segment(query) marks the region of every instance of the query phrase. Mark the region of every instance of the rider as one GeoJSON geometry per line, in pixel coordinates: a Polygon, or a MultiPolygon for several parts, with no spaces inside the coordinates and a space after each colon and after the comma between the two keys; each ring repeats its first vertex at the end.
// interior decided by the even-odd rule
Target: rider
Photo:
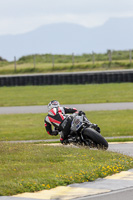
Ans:
{"type": "MultiPolygon", "coordinates": [[[[62,134],[60,139],[61,143],[67,143],[67,137],[70,131],[71,124],[72,120],[72,117],[70,116],[65,115],[69,113],[74,113],[78,112],[76,108],[73,108],[61,107],[58,101],[54,100],[48,104],[48,114],[45,119],[45,126],[46,130],[49,135],[58,135],[58,132],[61,131],[62,131],[62,134]],[[55,130],[52,130],[52,124],[55,128],[55,130]]],[[[85,114],[84,112],[80,111],[79,110],[79,114],[85,114]]]]}
{"type": "MultiPolygon", "coordinates": [[[[86,114],[82,111],[80,111],[78,112],[76,108],[61,107],[58,101],[54,100],[48,104],[48,114],[45,119],[45,126],[46,130],[49,135],[54,135],[54,136],[58,135],[59,131],[63,131],[62,132],[60,139],[61,144],[62,143],[66,143],[68,142],[67,137],[70,131],[71,123],[73,119],[73,117],[65,114],[76,113],[78,113],[78,115],[84,115],[86,114]],[[54,126],[54,130],[52,130],[52,125],[54,126]]],[[[95,128],[98,132],[100,132],[100,128],[95,124],[92,124],[90,121],[91,127],[95,128]]]]}

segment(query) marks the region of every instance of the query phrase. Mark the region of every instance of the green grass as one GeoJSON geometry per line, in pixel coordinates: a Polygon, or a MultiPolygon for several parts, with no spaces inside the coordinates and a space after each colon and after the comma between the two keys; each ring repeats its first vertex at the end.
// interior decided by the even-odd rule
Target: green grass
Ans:
{"type": "Polygon", "coordinates": [[[13,114],[9,115],[0,115],[0,140],[37,140],[47,138],[52,138],[46,134],[44,124],[44,117],[47,115],[41,114],[13,114]]]}
{"type": "Polygon", "coordinates": [[[116,102],[132,102],[133,100],[133,83],[116,83],[112,84],[97,84],[75,85],[69,85],[47,86],[28,86],[6,87],[1,87],[0,90],[0,106],[16,106],[41,105],[47,105],[51,100],[56,99],[62,104],[76,104],[95,103],[116,102]]]}
{"type": "Polygon", "coordinates": [[[6,144],[0,143],[0,196],[4,196],[13,195],[20,193],[27,192],[33,192],[45,189],[49,189],[61,185],[67,185],[73,183],[78,183],[92,181],[98,178],[102,178],[112,174],[117,173],[123,170],[127,170],[133,167],[133,158],[112,152],[98,151],[91,150],[87,148],[80,148],[80,149],[60,147],[50,147],[42,145],[16,144],[6,144]]]}
{"type": "MultiPolygon", "coordinates": [[[[60,63],[72,63],[72,55],[68,55],[58,54],[54,55],[49,54],[45,54],[39,55],[41,54],[38,54],[34,55],[29,55],[21,57],[17,62],[22,64],[23,63],[33,63],[34,57],[36,61],[36,63],[52,63],[53,59],[53,55],[54,56],[54,62],[59,64],[60,63]]],[[[129,63],[129,51],[112,51],[112,58],[113,62],[115,59],[116,61],[123,60],[125,61],[126,59],[129,63]]],[[[81,55],[74,55],[74,59],[75,63],[88,62],[92,62],[92,54],[83,54],[81,55]]],[[[108,52],[107,50],[107,52],[102,54],[95,53],[95,61],[104,61],[108,62],[109,61],[108,52]]]]}
{"type": "Polygon", "coordinates": [[[95,60],[94,64],[93,61],[92,54],[90,54],[74,55],[74,63],[72,60],[72,55],[54,55],[54,67],[53,64],[53,55],[49,54],[45,54],[39,55],[40,54],[33,55],[29,55],[21,57],[16,63],[16,68],[15,70],[14,63],[15,62],[9,62],[2,59],[0,61],[0,74],[15,74],[34,73],[38,73],[59,72],[66,72],[83,71],[90,70],[88,71],[103,70],[108,70],[115,69],[113,70],[120,69],[133,69],[133,64],[129,59],[129,51],[112,51],[112,62],[109,61],[108,51],[107,53],[100,54],[96,53],[95,54],[95,60]]]}
{"type": "Polygon", "coordinates": [[[133,142],[133,138],[130,138],[130,135],[129,138],[117,138],[111,139],[107,139],[107,141],[111,143],[116,142],[116,143],[119,142],[119,143],[122,142],[120,143],[127,142],[133,142]]]}
{"type": "Polygon", "coordinates": [[[114,70],[129,69],[133,69],[133,64],[131,63],[130,65],[129,61],[116,61],[111,63],[107,62],[99,61],[92,64],[92,62],[87,62],[75,63],[73,66],[72,63],[55,63],[53,67],[52,63],[39,63],[34,67],[33,63],[17,63],[16,66],[16,70],[14,67],[14,63],[7,63],[7,65],[0,66],[0,75],[15,74],[39,73],[43,73],[64,72],[74,72],[87,71],[91,71],[114,70]]]}
{"type": "MultiPolygon", "coordinates": [[[[8,140],[6,141],[15,140],[32,140],[51,139],[55,139],[59,138],[59,136],[55,137],[56,136],[51,136],[46,133],[44,125],[44,119],[46,115],[47,114],[12,114],[8,115],[0,115],[0,141],[3,141],[8,140]]],[[[101,132],[104,137],[121,136],[133,136],[133,125],[132,127],[133,121],[133,110],[122,110],[120,111],[104,111],[86,112],[86,115],[91,122],[99,125],[101,129],[101,132]]]]}

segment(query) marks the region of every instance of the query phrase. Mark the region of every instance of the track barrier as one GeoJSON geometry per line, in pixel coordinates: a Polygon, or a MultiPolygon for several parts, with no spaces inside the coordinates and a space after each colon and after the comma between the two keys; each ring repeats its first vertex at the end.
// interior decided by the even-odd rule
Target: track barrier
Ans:
{"type": "Polygon", "coordinates": [[[84,72],[80,72],[74,73],[76,72],[71,73],[45,74],[37,74],[17,75],[6,75],[0,76],[0,86],[16,86],[35,85],[51,85],[70,84],[93,84],[112,83],[131,82],[133,82],[133,70],[123,70],[117,71],[113,70],[115,71],[110,71],[84,72]]]}

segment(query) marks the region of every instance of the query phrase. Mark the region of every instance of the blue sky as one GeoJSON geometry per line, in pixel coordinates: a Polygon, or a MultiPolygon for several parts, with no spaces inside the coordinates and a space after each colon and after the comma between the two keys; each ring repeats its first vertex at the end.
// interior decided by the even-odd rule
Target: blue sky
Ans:
{"type": "Polygon", "coordinates": [[[18,34],[27,32],[35,29],[43,25],[47,24],[64,22],[73,23],[79,24],[88,27],[94,27],[99,26],[103,24],[111,18],[133,17],[133,0],[0,0],[0,35],[9,34],[18,34]]]}

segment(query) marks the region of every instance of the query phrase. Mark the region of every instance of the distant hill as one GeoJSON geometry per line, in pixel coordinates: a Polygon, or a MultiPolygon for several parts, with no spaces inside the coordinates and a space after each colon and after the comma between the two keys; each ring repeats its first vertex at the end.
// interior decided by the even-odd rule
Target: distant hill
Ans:
{"type": "Polygon", "coordinates": [[[67,23],[61,23],[55,24],[45,25],[37,29],[30,32],[24,34],[14,35],[6,35],[0,36],[0,56],[10,61],[15,57],[16,55],[17,59],[24,55],[37,54],[53,53],[54,54],[71,54],[73,53],[78,54],[96,52],[105,52],[109,49],[116,50],[120,50],[133,49],[133,42],[132,38],[133,34],[133,18],[115,18],[107,21],[104,25],[94,28],[87,28],[79,25],[67,23]]]}

